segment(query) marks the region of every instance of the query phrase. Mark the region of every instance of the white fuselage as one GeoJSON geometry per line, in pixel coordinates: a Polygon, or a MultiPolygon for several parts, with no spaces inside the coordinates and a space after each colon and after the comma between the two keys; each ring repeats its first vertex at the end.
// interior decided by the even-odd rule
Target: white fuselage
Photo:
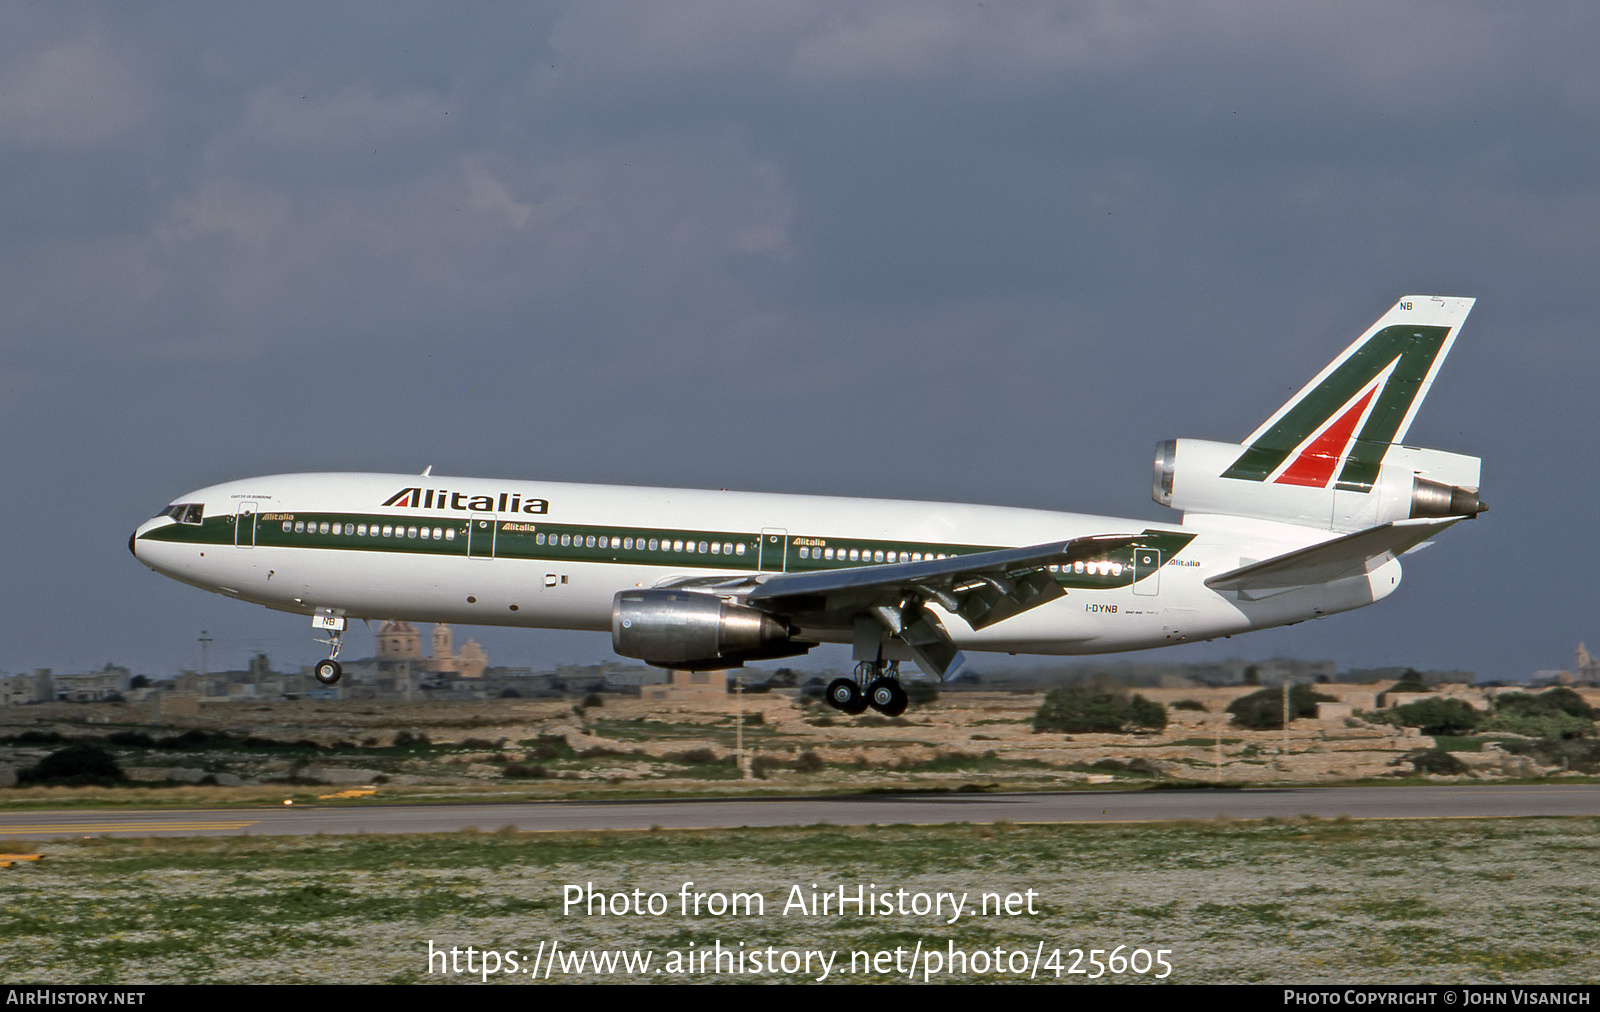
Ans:
{"type": "MultiPolygon", "coordinates": [[[[174,500],[204,507],[182,520],[164,514],[139,526],[129,546],[152,569],[195,586],[282,610],[311,614],[319,609],[350,617],[603,631],[611,628],[614,594],[689,577],[838,569],[1031,545],[1101,534],[1142,534],[1163,547],[1137,578],[1118,561],[1058,575],[1066,596],[977,631],[949,612],[939,613],[955,644],[966,649],[1049,654],[1083,654],[1138,649],[1276,626],[1359,607],[1387,595],[1399,581],[1400,564],[1391,558],[1355,577],[1251,600],[1205,587],[1205,578],[1332,538],[1333,532],[1268,521],[1190,515],[1177,525],[1009,507],[796,495],[419,476],[329,473],[278,475],[216,485],[174,500]]],[[[849,642],[847,629],[803,629],[808,640],[849,642]]]]}

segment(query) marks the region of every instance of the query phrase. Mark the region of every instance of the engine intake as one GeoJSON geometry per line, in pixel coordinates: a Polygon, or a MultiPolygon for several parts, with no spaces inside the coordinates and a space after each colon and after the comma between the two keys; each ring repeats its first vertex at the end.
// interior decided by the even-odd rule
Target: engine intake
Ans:
{"type": "Polygon", "coordinates": [[[750,661],[806,654],[814,644],[796,642],[791,638],[795,630],[771,615],[743,605],[733,604],[711,594],[659,589],[622,591],[614,596],[612,627],[614,650],[620,655],[643,660],[654,666],[690,670],[736,667],[750,661]]]}

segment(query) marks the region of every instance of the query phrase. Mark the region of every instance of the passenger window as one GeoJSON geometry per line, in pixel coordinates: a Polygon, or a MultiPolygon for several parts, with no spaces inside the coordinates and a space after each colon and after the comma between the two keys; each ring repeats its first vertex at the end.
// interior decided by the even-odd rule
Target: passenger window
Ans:
{"type": "Polygon", "coordinates": [[[414,539],[418,537],[418,527],[408,527],[405,535],[409,538],[414,539]]]}
{"type": "Polygon", "coordinates": [[[382,529],[382,535],[386,537],[392,536],[393,530],[392,525],[385,525],[382,529]]]}
{"type": "Polygon", "coordinates": [[[592,548],[596,546],[597,540],[595,536],[589,536],[585,538],[585,546],[592,548]]]}
{"type": "Polygon", "coordinates": [[[738,543],[736,546],[736,554],[741,556],[746,554],[746,543],[738,543]]]}
{"type": "Polygon", "coordinates": [[[649,550],[654,551],[658,550],[659,543],[659,539],[653,538],[649,540],[648,545],[649,550]]]}
{"type": "Polygon", "coordinates": [[[606,536],[601,536],[598,540],[598,547],[605,549],[609,547],[610,539],[606,536]]]}
{"type": "Polygon", "coordinates": [[[303,533],[305,528],[305,523],[302,521],[298,521],[294,523],[294,533],[303,533]]]}
{"type": "Polygon", "coordinates": [[[453,528],[445,528],[445,534],[446,540],[454,540],[456,536],[456,530],[453,528]]]}

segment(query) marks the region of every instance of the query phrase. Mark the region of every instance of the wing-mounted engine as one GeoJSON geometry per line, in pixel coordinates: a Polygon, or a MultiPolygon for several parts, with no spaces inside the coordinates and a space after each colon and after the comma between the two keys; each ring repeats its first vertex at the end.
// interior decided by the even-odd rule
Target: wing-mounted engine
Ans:
{"type": "Polygon", "coordinates": [[[750,661],[787,657],[806,653],[816,644],[792,639],[795,630],[766,612],[728,601],[714,594],[675,589],[624,590],[614,596],[612,626],[614,650],[620,655],[640,659],[654,666],[687,670],[703,670],[736,667],[750,661]]]}
{"type": "Polygon", "coordinates": [[[1363,530],[1398,520],[1474,516],[1488,508],[1478,497],[1480,458],[1435,450],[1396,446],[1387,447],[1372,477],[1365,481],[1336,481],[1331,464],[1319,485],[1309,466],[1296,473],[1282,464],[1276,473],[1263,474],[1240,464],[1250,457],[1249,446],[1193,439],[1167,440],[1157,445],[1152,496],[1156,502],[1189,513],[1240,516],[1345,532],[1363,530]]]}

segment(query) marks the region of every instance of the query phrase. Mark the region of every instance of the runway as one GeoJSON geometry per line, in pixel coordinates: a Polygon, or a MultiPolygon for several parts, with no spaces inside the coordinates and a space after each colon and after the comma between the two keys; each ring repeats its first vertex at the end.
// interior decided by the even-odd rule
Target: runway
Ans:
{"type": "Polygon", "coordinates": [[[1440,785],[1398,787],[1156,790],[1104,792],[643,800],[420,805],[412,804],[300,805],[262,808],[47,810],[0,813],[0,839],[44,839],[89,836],[149,837],[182,836],[440,833],[466,830],[542,832],[833,825],[991,823],[1006,820],[1019,824],[1122,823],[1185,820],[1288,818],[1421,819],[1557,816],[1600,816],[1600,785],[1543,786],[1440,785]]]}

